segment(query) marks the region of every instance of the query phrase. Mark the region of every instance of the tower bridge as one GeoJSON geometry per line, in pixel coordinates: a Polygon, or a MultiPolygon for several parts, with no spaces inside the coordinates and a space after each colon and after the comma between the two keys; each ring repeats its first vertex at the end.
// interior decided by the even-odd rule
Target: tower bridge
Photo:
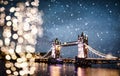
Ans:
{"type": "Polygon", "coordinates": [[[36,62],[40,62],[55,63],[60,63],[58,62],[63,63],[75,63],[76,65],[80,65],[80,66],[84,65],[99,64],[107,64],[120,63],[120,58],[110,55],[105,54],[100,52],[100,51],[95,50],[95,49],[88,45],[88,37],[83,33],[80,35],[78,35],[78,40],[70,42],[67,42],[61,43],[57,38],[53,41],[52,46],[48,52],[43,56],[39,59],[36,59],[36,62]],[[76,55],[74,59],[68,58],[61,58],[60,56],[61,48],[63,47],[67,47],[69,46],[78,46],[78,53],[77,57],[76,55]],[[89,51],[98,56],[100,57],[98,58],[90,58],[88,57],[88,53],[89,51]]]}

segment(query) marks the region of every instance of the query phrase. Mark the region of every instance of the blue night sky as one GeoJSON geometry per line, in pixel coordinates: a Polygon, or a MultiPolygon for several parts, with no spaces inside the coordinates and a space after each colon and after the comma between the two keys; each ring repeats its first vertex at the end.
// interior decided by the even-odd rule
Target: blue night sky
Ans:
{"type": "MultiPolygon", "coordinates": [[[[78,34],[82,34],[80,33],[83,32],[88,35],[89,41],[89,45],[96,49],[96,50],[100,50],[99,51],[107,54],[110,53],[116,56],[120,56],[120,15],[120,1],[118,0],[40,0],[40,4],[39,9],[43,11],[44,14],[43,17],[44,24],[43,22],[44,35],[42,38],[38,38],[37,49],[37,51],[41,51],[45,52],[48,51],[51,46],[51,42],[56,38],[58,38],[61,42],[76,41],[77,39],[78,34]]],[[[61,55],[64,57],[74,57],[77,53],[77,46],[72,46],[74,47],[66,47],[62,48],[61,55]]]]}

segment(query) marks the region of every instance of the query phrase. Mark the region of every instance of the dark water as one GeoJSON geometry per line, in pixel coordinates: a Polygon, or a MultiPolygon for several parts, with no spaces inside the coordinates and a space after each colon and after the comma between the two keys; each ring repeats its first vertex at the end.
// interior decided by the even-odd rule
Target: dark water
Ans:
{"type": "Polygon", "coordinates": [[[43,63],[36,63],[36,70],[37,68],[35,76],[120,76],[120,69],[105,68],[99,68],[101,67],[97,68],[99,67],[95,68],[90,68],[92,67],[86,68],[80,68],[82,67],[75,68],[73,64],[69,64],[57,65],[50,65],[43,63]]]}
{"type": "MultiPolygon", "coordinates": [[[[110,68],[112,67],[106,68],[102,68],[105,66],[97,65],[92,67],[84,68],[78,67],[76,68],[73,64],[69,64],[57,65],[58,64],[54,65],[50,65],[43,63],[36,63],[36,70],[34,75],[31,76],[120,76],[120,70],[120,66],[118,66],[119,68],[110,68]]],[[[5,73],[5,67],[2,65],[6,63],[2,62],[4,61],[0,61],[0,76],[7,76],[5,73]]]]}

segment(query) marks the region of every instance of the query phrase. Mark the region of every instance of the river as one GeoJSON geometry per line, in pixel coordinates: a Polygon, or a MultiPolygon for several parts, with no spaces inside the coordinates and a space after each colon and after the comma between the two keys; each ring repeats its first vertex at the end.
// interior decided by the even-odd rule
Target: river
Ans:
{"type": "Polygon", "coordinates": [[[106,68],[100,67],[100,65],[96,67],[90,67],[86,68],[76,67],[72,64],[64,64],[62,65],[58,64],[54,65],[50,65],[43,63],[36,63],[36,71],[34,76],[120,76],[120,69],[110,68],[106,68]]]}

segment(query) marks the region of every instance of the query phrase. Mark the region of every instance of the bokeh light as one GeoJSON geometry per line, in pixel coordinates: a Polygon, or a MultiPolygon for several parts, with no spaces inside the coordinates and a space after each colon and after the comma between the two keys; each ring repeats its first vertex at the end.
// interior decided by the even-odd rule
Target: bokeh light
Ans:
{"type": "Polygon", "coordinates": [[[38,30],[43,28],[41,26],[43,22],[42,19],[42,15],[40,11],[38,9],[39,4],[39,0],[28,1],[28,0],[22,2],[22,1],[18,3],[14,2],[14,0],[10,1],[2,1],[4,0],[0,1],[3,6],[1,7],[0,8],[0,26],[4,27],[3,28],[3,34],[2,32],[3,39],[0,39],[0,42],[1,52],[5,53],[5,57],[6,61],[5,65],[6,69],[6,72],[8,76],[10,75],[11,76],[26,75],[28,74],[33,75],[35,70],[35,64],[34,66],[35,60],[35,58],[33,54],[35,53],[35,46],[37,42],[36,43],[37,36],[39,36],[41,37],[38,32],[41,32],[42,35],[43,31],[44,30],[38,31],[38,30]],[[16,4],[13,5],[9,4],[12,2],[16,4]],[[9,6],[9,8],[7,7],[5,6],[9,6]],[[15,62],[12,61],[14,60],[15,62]]]}

